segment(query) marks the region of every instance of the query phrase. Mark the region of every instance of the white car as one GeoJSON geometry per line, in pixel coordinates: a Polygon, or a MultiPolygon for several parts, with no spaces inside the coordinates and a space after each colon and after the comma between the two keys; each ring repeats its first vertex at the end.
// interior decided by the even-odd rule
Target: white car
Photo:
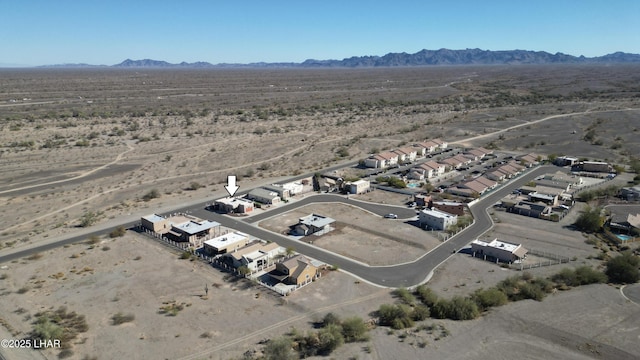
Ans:
{"type": "Polygon", "coordinates": [[[398,216],[395,214],[390,213],[385,215],[384,214],[384,218],[393,219],[397,219],[398,216]]]}

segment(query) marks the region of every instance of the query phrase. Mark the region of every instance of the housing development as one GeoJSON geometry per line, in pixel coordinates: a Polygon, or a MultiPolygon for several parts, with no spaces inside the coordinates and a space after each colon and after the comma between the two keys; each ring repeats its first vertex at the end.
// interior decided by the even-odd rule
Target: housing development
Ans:
{"type": "Polygon", "coordinates": [[[0,184],[4,222],[0,245],[0,334],[14,341],[0,348],[0,357],[11,359],[71,358],[270,359],[319,358],[353,359],[480,358],[523,356],[530,358],[637,359],[640,314],[639,253],[640,219],[640,108],[635,65],[595,66],[472,66],[351,69],[212,69],[41,70],[0,72],[0,79],[9,86],[0,96],[0,140],[4,185],[0,184]],[[60,346],[16,348],[19,343],[60,340],[60,346]],[[41,90],[29,77],[42,84],[67,84],[41,90]]]}

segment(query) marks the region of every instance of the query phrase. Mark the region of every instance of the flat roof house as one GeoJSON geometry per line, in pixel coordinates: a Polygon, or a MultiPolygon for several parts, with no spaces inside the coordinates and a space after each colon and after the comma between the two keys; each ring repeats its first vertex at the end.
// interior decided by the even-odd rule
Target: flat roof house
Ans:
{"type": "Polygon", "coordinates": [[[264,188],[255,188],[249,192],[246,196],[246,198],[263,204],[278,204],[281,202],[281,198],[279,197],[278,193],[264,188]]]}
{"type": "Polygon", "coordinates": [[[210,220],[203,220],[193,216],[181,214],[176,215],[166,218],[156,214],[141,217],[141,223],[142,227],[148,230],[162,235],[176,242],[187,242],[199,248],[202,244],[202,240],[206,238],[214,232],[221,224],[210,220]]]}
{"type": "Polygon", "coordinates": [[[360,194],[368,192],[370,189],[370,182],[366,180],[361,179],[359,180],[345,183],[345,187],[348,193],[353,194],[360,194]]]}
{"type": "Polygon", "coordinates": [[[499,240],[497,238],[489,242],[483,241],[478,239],[471,241],[471,248],[474,256],[482,256],[485,260],[488,257],[500,261],[510,263],[522,261],[526,256],[529,251],[520,244],[517,244],[499,240]]]}
{"type": "Polygon", "coordinates": [[[430,203],[430,207],[447,213],[459,216],[464,216],[466,204],[456,202],[446,201],[434,201],[430,203]]]}
{"type": "Polygon", "coordinates": [[[205,241],[203,250],[205,254],[211,256],[221,254],[228,253],[243,247],[249,243],[249,235],[239,232],[232,232],[221,236],[205,241]]]}
{"type": "Polygon", "coordinates": [[[446,230],[449,226],[457,224],[457,216],[452,214],[447,213],[436,209],[422,209],[419,214],[419,222],[421,227],[426,228],[437,230],[446,230]]]}
{"type": "Polygon", "coordinates": [[[244,214],[252,212],[254,209],[254,202],[243,198],[231,197],[226,198],[218,199],[214,201],[213,209],[225,213],[235,213],[244,214]]]}

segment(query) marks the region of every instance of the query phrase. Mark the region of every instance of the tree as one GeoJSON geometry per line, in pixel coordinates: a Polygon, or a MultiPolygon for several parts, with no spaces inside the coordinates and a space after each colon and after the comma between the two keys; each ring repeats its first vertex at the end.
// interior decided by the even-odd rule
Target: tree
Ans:
{"type": "Polygon", "coordinates": [[[588,207],[582,211],[580,216],[579,216],[574,224],[578,229],[584,232],[595,232],[599,231],[602,227],[604,223],[604,218],[601,214],[601,208],[598,207],[594,208],[588,207]]]}
{"type": "Polygon", "coordinates": [[[637,282],[640,278],[640,273],[638,269],[640,262],[640,258],[627,250],[620,255],[609,260],[606,265],[606,274],[611,282],[616,283],[626,283],[628,284],[637,282]]]}

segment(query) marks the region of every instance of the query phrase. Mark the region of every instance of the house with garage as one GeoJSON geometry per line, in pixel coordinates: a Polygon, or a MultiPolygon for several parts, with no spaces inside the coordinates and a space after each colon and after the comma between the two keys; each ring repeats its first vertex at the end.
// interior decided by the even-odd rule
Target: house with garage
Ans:
{"type": "Polygon", "coordinates": [[[525,259],[528,252],[529,251],[520,244],[512,243],[500,240],[496,239],[489,241],[485,241],[477,239],[471,242],[471,250],[474,257],[481,257],[485,259],[498,262],[513,263],[520,262],[525,259]]]}
{"type": "Polygon", "coordinates": [[[245,246],[250,242],[249,236],[246,234],[237,231],[235,232],[230,232],[220,236],[204,241],[203,251],[206,255],[211,256],[228,253],[232,252],[245,246]]]}
{"type": "Polygon", "coordinates": [[[312,261],[303,255],[299,254],[291,258],[276,264],[276,269],[268,274],[277,280],[289,285],[294,285],[298,287],[305,285],[311,282],[319,276],[318,267],[314,265],[312,261]]]}
{"type": "Polygon", "coordinates": [[[521,215],[526,216],[537,218],[547,218],[551,214],[552,208],[544,203],[537,203],[526,201],[520,201],[515,204],[510,205],[506,205],[507,211],[521,215]]]}
{"type": "Polygon", "coordinates": [[[366,167],[375,168],[386,168],[394,166],[398,164],[399,160],[398,155],[388,151],[377,154],[371,156],[364,161],[366,167]]]}
{"type": "Polygon", "coordinates": [[[312,214],[300,218],[297,224],[293,226],[290,232],[292,235],[299,236],[317,235],[317,237],[335,229],[331,226],[335,223],[335,219],[328,217],[316,214],[312,214]]]}
{"type": "Polygon", "coordinates": [[[452,214],[435,209],[422,209],[419,214],[419,221],[420,227],[432,230],[445,230],[451,226],[457,224],[457,215],[452,214]]]}
{"type": "Polygon", "coordinates": [[[448,143],[446,141],[439,139],[432,139],[431,141],[437,144],[438,148],[442,150],[446,149],[448,147],[448,143]]]}
{"type": "Polygon", "coordinates": [[[400,163],[404,163],[411,162],[415,161],[417,157],[417,150],[411,147],[404,147],[392,151],[393,153],[398,155],[398,162],[400,163]]]}
{"type": "Polygon", "coordinates": [[[237,269],[243,266],[247,267],[252,273],[265,268],[273,264],[277,256],[282,254],[286,251],[275,242],[267,243],[258,241],[226,253],[222,256],[221,261],[230,265],[237,269]]]}
{"type": "Polygon", "coordinates": [[[254,209],[254,202],[244,198],[230,197],[225,198],[217,199],[212,206],[214,211],[217,211],[223,213],[250,214],[254,209]]]}
{"type": "Polygon", "coordinates": [[[263,188],[255,188],[250,191],[246,196],[247,199],[263,204],[272,205],[276,205],[280,203],[281,199],[277,192],[273,191],[263,188]]]}
{"type": "Polygon", "coordinates": [[[205,220],[186,214],[175,214],[166,218],[156,214],[141,217],[141,226],[146,230],[160,235],[176,242],[186,243],[197,248],[202,246],[202,241],[212,236],[217,229],[219,229],[221,224],[210,220],[205,220]]]}
{"type": "Polygon", "coordinates": [[[529,154],[524,155],[517,158],[523,166],[530,167],[541,164],[540,163],[540,159],[542,157],[538,155],[533,153],[529,153],[529,154]]]}

